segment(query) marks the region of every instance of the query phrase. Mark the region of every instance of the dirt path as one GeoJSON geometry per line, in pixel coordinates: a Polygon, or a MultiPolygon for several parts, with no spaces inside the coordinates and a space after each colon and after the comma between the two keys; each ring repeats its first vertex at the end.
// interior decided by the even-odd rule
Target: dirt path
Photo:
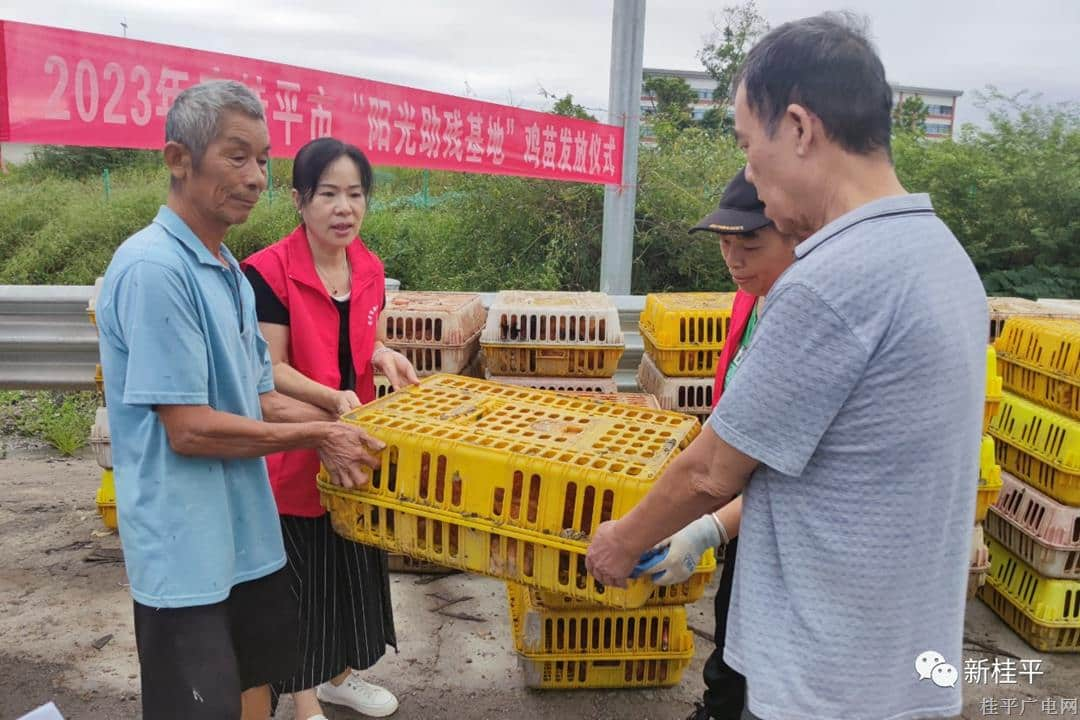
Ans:
{"type": "MultiPolygon", "coordinates": [[[[52,699],[69,720],[139,718],[137,663],[131,620],[131,603],[116,535],[104,533],[93,502],[99,472],[89,456],[63,460],[44,450],[20,447],[0,458],[0,720],[12,719],[52,699]]],[[[696,636],[697,653],[680,686],[669,690],[564,692],[535,692],[523,688],[522,674],[512,650],[503,585],[493,580],[459,574],[430,581],[427,576],[394,575],[392,582],[401,653],[390,652],[367,676],[397,692],[402,702],[396,718],[643,718],[669,720],[685,718],[701,689],[700,671],[711,644],[696,636]],[[449,617],[431,611],[441,602],[435,595],[448,599],[473,598],[458,604],[463,613],[483,618],[479,622],[449,617]]],[[[974,643],[965,652],[972,659],[1009,653],[1020,658],[1043,658],[1043,675],[1032,685],[966,687],[965,718],[980,718],[982,697],[1080,697],[1080,656],[1041,656],[1030,649],[977,600],[969,605],[967,636],[974,643]]],[[[710,600],[690,607],[690,624],[711,634],[710,600]]],[[[1061,716],[1039,714],[1039,703],[1026,705],[1025,718],[1061,716]]],[[[331,720],[361,717],[351,713],[329,710],[331,720]]],[[[291,709],[286,702],[278,716],[291,720],[291,709]]]]}

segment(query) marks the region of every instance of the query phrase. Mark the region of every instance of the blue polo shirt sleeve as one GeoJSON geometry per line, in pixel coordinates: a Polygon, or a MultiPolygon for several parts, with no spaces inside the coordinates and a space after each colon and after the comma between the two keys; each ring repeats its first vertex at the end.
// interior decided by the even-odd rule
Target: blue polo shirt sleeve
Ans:
{"type": "Polygon", "coordinates": [[[256,325],[256,351],[258,354],[260,365],[260,378],[258,382],[257,392],[261,395],[275,390],[273,372],[273,366],[269,352],[269,346],[256,325]]]}
{"type": "Polygon", "coordinates": [[[132,405],[204,405],[209,403],[208,390],[209,367],[205,333],[193,293],[179,272],[162,264],[145,260],[132,264],[117,286],[117,317],[128,355],[123,402],[132,405]]]}
{"type": "Polygon", "coordinates": [[[771,296],[738,369],[709,420],[709,426],[719,437],[745,454],[789,477],[801,475],[839,411],[863,376],[869,355],[843,318],[811,289],[800,284],[790,283],[774,290],[777,296],[771,296]]]}

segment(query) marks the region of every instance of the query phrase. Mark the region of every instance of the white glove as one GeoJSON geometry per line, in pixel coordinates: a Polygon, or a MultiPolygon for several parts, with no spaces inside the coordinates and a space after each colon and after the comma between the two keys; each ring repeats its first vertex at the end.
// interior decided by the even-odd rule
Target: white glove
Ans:
{"type": "Polygon", "coordinates": [[[657,550],[667,547],[668,551],[664,559],[648,570],[652,573],[653,582],[658,585],[669,585],[684,582],[693,574],[704,552],[721,544],[723,540],[718,522],[711,513],[699,518],[657,545],[657,550]]]}

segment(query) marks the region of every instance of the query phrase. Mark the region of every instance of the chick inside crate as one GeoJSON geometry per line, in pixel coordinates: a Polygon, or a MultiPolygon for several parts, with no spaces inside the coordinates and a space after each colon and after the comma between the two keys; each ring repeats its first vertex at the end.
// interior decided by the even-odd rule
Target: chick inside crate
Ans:
{"type": "MultiPolygon", "coordinates": [[[[362,489],[345,491],[330,485],[325,474],[321,477],[325,505],[343,515],[335,525],[342,534],[358,534],[381,547],[423,559],[507,579],[523,573],[523,584],[608,605],[617,588],[595,593],[583,577],[586,541],[601,522],[625,515],[646,493],[665,467],[700,431],[695,419],[676,413],[588,399],[457,376],[436,375],[354,411],[344,418],[387,444],[381,455],[381,467],[362,489]]],[[[650,582],[633,587],[633,602],[643,603],[652,591],[650,582]]]]}

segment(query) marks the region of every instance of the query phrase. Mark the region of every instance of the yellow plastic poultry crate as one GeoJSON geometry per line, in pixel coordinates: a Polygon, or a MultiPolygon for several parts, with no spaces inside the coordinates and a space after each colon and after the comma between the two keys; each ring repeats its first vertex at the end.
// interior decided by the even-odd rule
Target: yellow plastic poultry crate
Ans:
{"type": "Polygon", "coordinates": [[[1054,409],[1075,419],[1080,419],[1080,319],[1012,318],[1006,322],[1003,333],[995,343],[1006,389],[1054,409]]]}
{"type": "Polygon", "coordinates": [[[1002,467],[1009,472],[1025,480],[1052,497],[1068,505],[1080,506],[1080,423],[1006,391],[1000,410],[991,423],[990,433],[996,440],[996,455],[1002,467]]]}
{"type": "Polygon", "coordinates": [[[342,417],[388,444],[383,454],[384,472],[375,472],[362,493],[471,517],[482,518],[535,533],[586,538],[600,522],[625,515],[645,494],[679,450],[687,446],[700,431],[693,419],[673,412],[616,404],[452,375],[437,375],[356,409],[342,417]]]}
{"type": "Polygon", "coordinates": [[[412,345],[427,346],[464,346],[484,328],[486,313],[479,294],[459,292],[401,291],[387,294],[386,305],[379,318],[384,327],[386,344],[397,346],[412,345]]]}
{"type": "MultiPolygon", "coordinates": [[[[446,561],[441,554],[416,548],[429,522],[452,523],[454,537],[476,531],[488,535],[492,547],[514,556],[516,561],[547,574],[525,583],[561,593],[568,586],[571,560],[581,566],[575,598],[593,600],[583,569],[584,542],[599,523],[624,515],[641,499],[674,456],[700,431],[694,419],[670,412],[590,400],[457,376],[437,375],[357,409],[343,418],[385,442],[381,470],[372,473],[370,482],[361,490],[345,491],[323,483],[324,499],[343,515],[339,525],[347,531],[370,535],[372,522],[388,509],[411,519],[408,538],[396,536],[373,544],[422,559],[498,576],[494,552],[446,561]],[[364,507],[362,512],[350,510],[351,502],[364,507]],[[413,553],[397,547],[402,544],[413,547],[413,553]],[[544,559],[533,555],[546,548],[544,559]]],[[[652,587],[641,586],[640,604],[646,601],[652,587]]],[[[605,596],[593,601],[612,604],[605,596]]]]}
{"type": "Polygon", "coordinates": [[[639,326],[645,349],[661,373],[669,377],[707,377],[715,374],[717,364],[729,330],[733,293],[663,293],[647,295],[644,309],[639,319],[639,326]]]}
{"type": "MultiPolygon", "coordinates": [[[[688,580],[682,583],[665,586],[656,585],[645,606],[666,605],[682,605],[689,604],[701,599],[717,568],[717,562],[713,550],[709,549],[704,553],[698,566],[688,580]]],[[[535,596],[543,607],[555,609],[564,608],[582,608],[588,606],[571,597],[537,590],[535,596]]]]}
{"type": "Polygon", "coordinates": [[[102,471],[101,483],[96,493],[96,504],[103,523],[106,527],[114,530],[118,529],[118,522],[114,476],[112,469],[102,471]]]}
{"type": "Polygon", "coordinates": [[[666,348],[658,345],[648,331],[643,328],[640,332],[646,354],[650,356],[661,372],[668,377],[690,377],[701,378],[714,376],[723,347],[701,348],[666,348]]]}
{"type": "Polygon", "coordinates": [[[1016,317],[1005,322],[1003,333],[996,339],[995,346],[998,352],[1014,359],[1023,361],[1032,366],[1052,374],[1080,379],[1080,319],[1016,317]]]}
{"type": "Polygon", "coordinates": [[[1047,626],[1034,621],[1017,605],[1009,595],[999,590],[988,580],[979,590],[979,597],[1011,628],[1033,648],[1042,652],[1080,652],[1080,628],[1075,628],[1047,626]]]}
{"type": "Polygon", "coordinates": [[[608,659],[632,659],[644,653],[669,653],[679,639],[689,633],[685,606],[649,606],[626,610],[614,610],[606,608],[566,607],[551,608],[544,605],[536,590],[513,583],[506,583],[510,603],[515,647],[518,652],[528,655],[598,655],[608,659]]]}
{"type": "Polygon", "coordinates": [[[1006,322],[1011,318],[1026,318],[1030,317],[1047,318],[1060,317],[1073,314],[1064,312],[1059,309],[1040,304],[1027,299],[1011,297],[987,297],[990,320],[989,340],[992,344],[1003,333],[1006,322]]]}
{"type": "Polygon", "coordinates": [[[998,360],[1004,388],[1011,392],[1053,409],[1073,419],[1080,419],[1080,380],[1052,375],[1021,360],[1000,354],[998,360]]]}
{"type": "Polygon", "coordinates": [[[657,346],[669,348],[676,347],[701,346],[706,347],[718,345],[722,348],[729,330],[734,293],[703,292],[699,293],[651,293],[646,296],[645,307],[639,318],[639,327],[643,332],[647,331],[657,346]]]}
{"type": "Polygon", "coordinates": [[[988,509],[997,499],[1003,486],[1001,466],[995,461],[995,444],[993,438],[989,436],[984,436],[981,444],[975,522],[980,523],[985,520],[988,509]]]}
{"type": "MultiPolygon", "coordinates": [[[[693,638],[688,629],[673,633],[669,630],[667,650],[639,648],[631,654],[622,653],[538,652],[519,652],[519,660],[526,686],[537,689],[571,689],[665,687],[676,686],[692,660],[694,651],[693,638]]],[[[516,640],[523,633],[529,611],[527,590],[523,595],[508,589],[512,630],[516,640]]],[[[646,630],[631,643],[637,646],[642,638],[646,645],[664,645],[662,632],[659,628],[654,639],[649,620],[646,616],[643,623],[635,623],[635,629],[646,630]]],[[[611,645],[612,637],[605,643],[603,637],[604,613],[593,613],[588,616],[599,626],[594,634],[584,627],[584,640],[599,637],[599,645],[611,645]]],[[[628,623],[619,629],[615,620],[610,629],[626,642],[629,638],[628,623]]],[[[682,611],[685,621],[685,609],[673,608],[682,611]]]]}
{"type": "Polygon", "coordinates": [[[621,660],[578,658],[544,658],[519,655],[519,664],[522,670],[525,685],[530,688],[543,690],[604,689],[615,689],[677,686],[681,681],[683,673],[692,661],[694,652],[692,636],[684,638],[678,652],[659,657],[641,657],[631,660],[621,660]]]}
{"type": "Polygon", "coordinates": [[[983,599],[1015,630],[1036,649],[1045,652],[1071,651],[1080,650],[1080,581],[1052,579],[1044,577],[1018,558],[992,537],[987,537],[991,565],[986,584],[981,592],[983,599]]]}
{"type": "Polygon", "coordinates": [[[647,579],[630,580],[626,588],[606,587],[588,575],[585,563],[588,541],[522,531],[504,524],[435,510],[426,510],[394,500],[388,500],[360,491],[343,489],[329,483],[324,473],[320,473],[317,483],[323,505],[329,512],[333,529],[344,538],[447,567],[488,576],[570,596],[580,601],[621,608],[642,607],[656,587],[647,579]]]}
{"type": "Polygon", "coordinates": [[[1003,379],[999,371],[998,355],[993,345],[989,345],[987,349],[986,368],[986,390],[982,433],[987,432],[992,419],[999,409],[1003,395],[1003,379]]]}

